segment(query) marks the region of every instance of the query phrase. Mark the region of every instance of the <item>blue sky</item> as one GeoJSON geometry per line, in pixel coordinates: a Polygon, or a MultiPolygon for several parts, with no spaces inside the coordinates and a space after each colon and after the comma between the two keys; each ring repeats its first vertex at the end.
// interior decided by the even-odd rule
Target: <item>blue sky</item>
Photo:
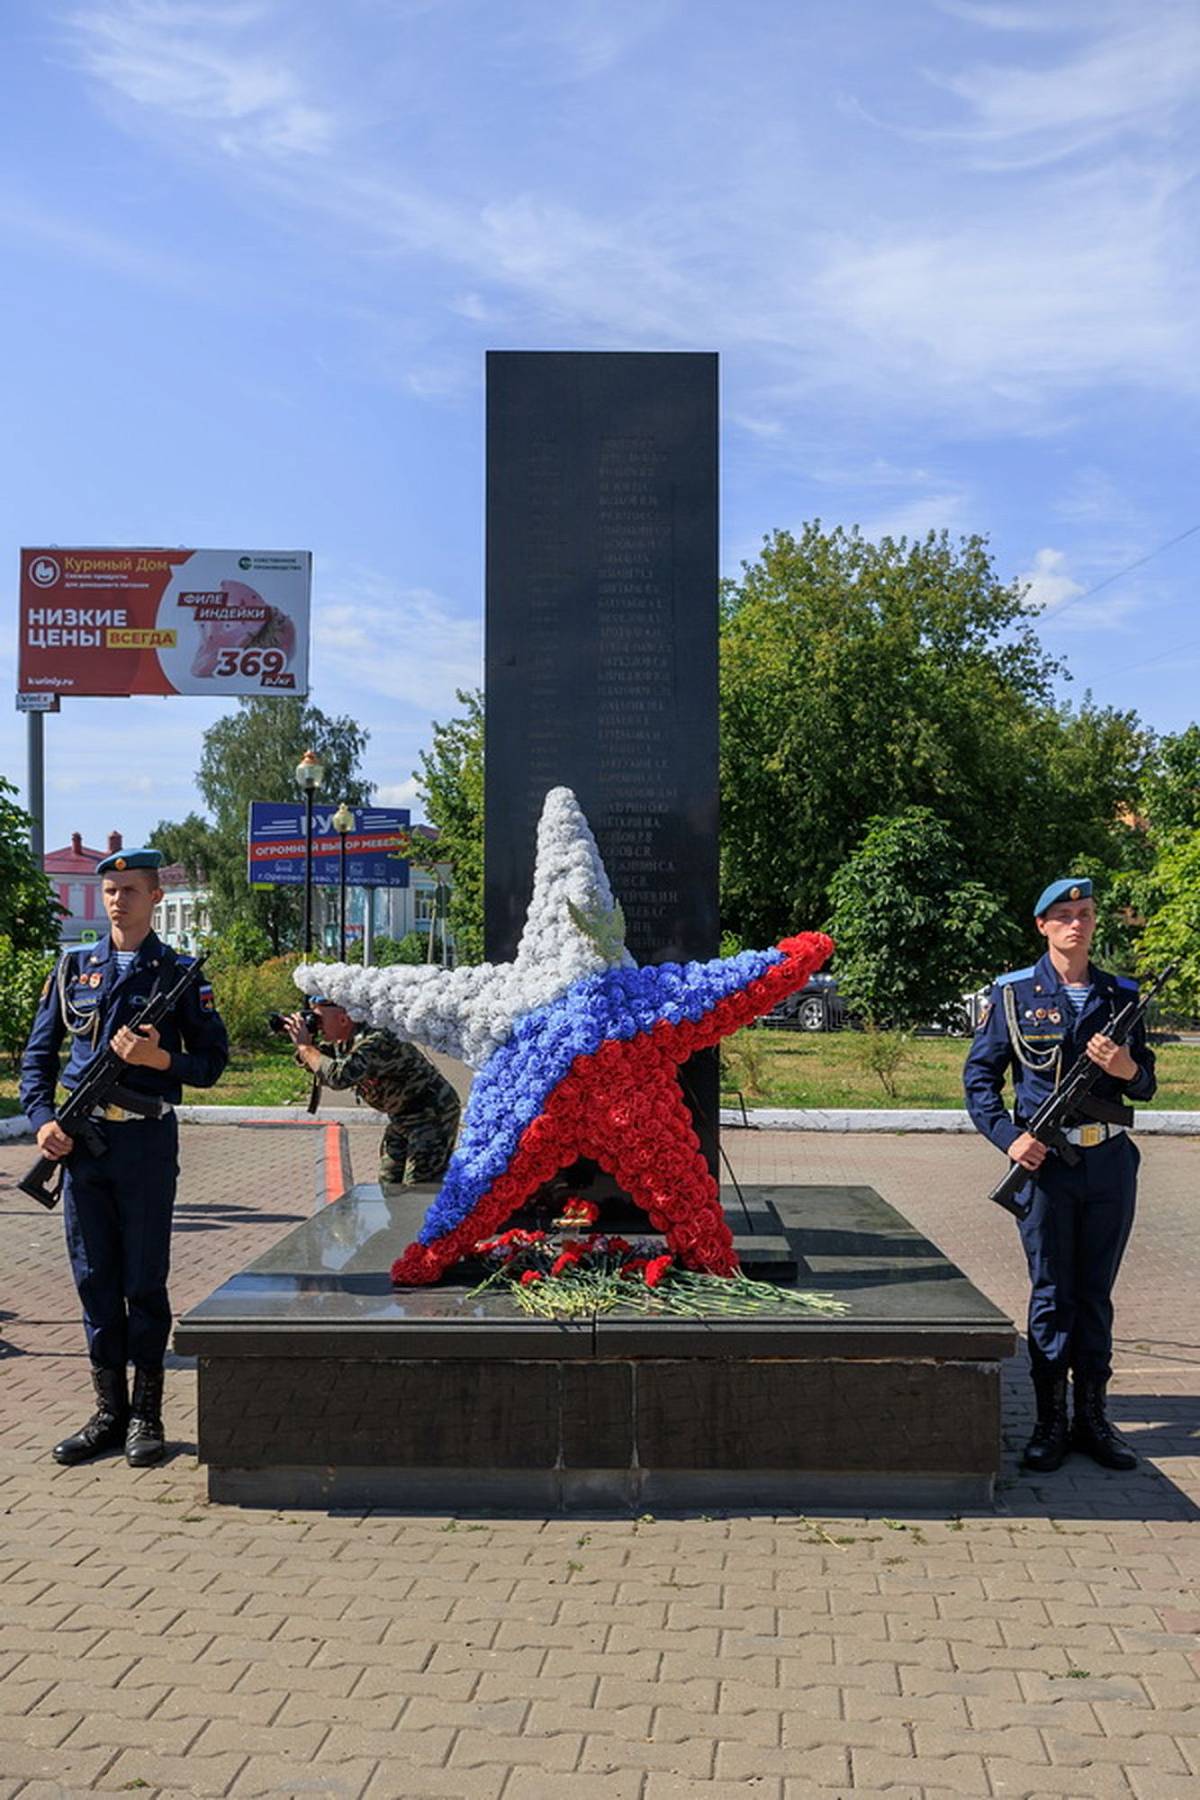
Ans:
{"type": "MultiPolygon", "coordinates": [[[[315,552],[314,700],[370,727],[368,770],[382,800],[405,804],[428,727],[481,672],[484,351],[494,348],[716,349],[722,357],[722,561],[733,574],[769,531],[817,517],[879,533],[987,532],[1001,575],[1030,579],[1047,648],[1070,662],[1069,696],[1136,708],[1158,730],[1180,730],[1198,713],[1200,531],[1115,581],[1108,578],[1200,522],[1194,472],[1200,361],[1200,233],[1197,229],[1200,16],[1193,1],[747,0],[338,0],[9,0],[3,23],[0,338],[6,408],[0,524],[7,560],[0,684],[14,691],[16,554],[21,543],[306,547],[315,552]]],[[[47,842],[140,838],[155,819],[189,810],[200,735],[218,706],[181,700],[70,701],[47,724],[47,842]]],[[[0,707],[0,768],[24,788],[24,723],[0,707]]]]}

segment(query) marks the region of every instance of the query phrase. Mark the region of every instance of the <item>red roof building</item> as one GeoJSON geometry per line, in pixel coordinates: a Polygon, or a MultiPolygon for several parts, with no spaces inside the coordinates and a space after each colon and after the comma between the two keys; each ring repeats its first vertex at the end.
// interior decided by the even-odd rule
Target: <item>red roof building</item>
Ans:
{"type": "Polygon", "coordinates": [[[95,873],[98,861],[124,848],[121,832],[110,831],[106,850],[83,845],[80,832],[73,833],[70,846],[44,853],[43,866],[61,904],[66,907],[68,916],[61,920],[60,935],[64,942],[78,939],[85,930],[104,935],[109,927],[100,896],[101,878],[95,873]]]}

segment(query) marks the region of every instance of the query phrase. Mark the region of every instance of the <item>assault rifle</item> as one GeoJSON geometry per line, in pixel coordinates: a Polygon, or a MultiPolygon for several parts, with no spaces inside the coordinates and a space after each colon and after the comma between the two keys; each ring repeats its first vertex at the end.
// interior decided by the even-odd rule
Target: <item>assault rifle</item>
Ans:
{"type": "MultiPolygon", "coordinates": [[[[1065,1133],[1082,1122],[1129,1126],[1134,1120],[1133,1108],[1123,1103],[1101,1099],[1090,1092],[1105,1071],[1082,1052],[1052,1094],[1038,1108],[1024,1129],[1071,1167],[1080,1161],[1079,1151],[1065,1133]]],[[[1169,964],[1152,984],[1135,999],[1129,999],[1103,1033],[1118,1045],[1124,1045],[1145,1015],[1150,1004],[1175,971],[1177,964],[1169,964]]],[[[1020,1219],[1027,1215],[1033,1202],[1016,1198],[1020,1189],[1035,1179],[1034,1173],[1013,1161],[988,1197],[1020,1219]]]]}
{"type": "MultiPolygon", "coordinates": [[[[102,1155],[106,1147],[95,1114],[104,1107],[115,1106],[147,1118],[162,1118],[171,1108],[159,1098],[128,1089],[121,1084],[130,1066],[108,1045],[92,1059],[82,1077],[54,1117],[64,1134],[83,1143],[93,1155],[102,1155]]],[[[205,959],[202,955],[181,972],[171,986],[152,994],[144,1007],[127,1024],[137,1033],[147,1026],[157,1026],[173,1009],[201,973],[205,959]]],[[[64,1158],[41,1157],[17,1186],[21,1191],[48,1209],[54,1208],[61,1195],[64,1158]],[[48,1184],[57,1168],[59,1180],[53,1188],[48,1184]]]]}

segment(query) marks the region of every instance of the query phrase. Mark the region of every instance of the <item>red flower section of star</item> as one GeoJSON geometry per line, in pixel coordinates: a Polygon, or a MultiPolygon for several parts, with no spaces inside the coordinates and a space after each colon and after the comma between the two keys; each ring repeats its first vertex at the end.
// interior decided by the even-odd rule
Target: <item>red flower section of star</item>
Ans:
{"type": "Polygon", "coordinates": [[[398,1286],[427,1285],[489,1237],[544,1183],[582,1156],[593,1160],[616,1180],[664,1235],[668,1249],[687,1269],[729,1275],[738,1267],[731,1234],[678,1083],[678,1064],[770,1010],[779,1000],[801,988],[832,952],[832,940],[822,933],[804,933],[779,943],[785,958],[745,988],[723,998],[700,1021],[662,1022],[631,1040],[606,1039],[591,1056],[581,1055],[522,1134],[509,1167],[455,1229],[429,1244],[412,1243],[392,1267],[392,1281],[398,1286]]]}

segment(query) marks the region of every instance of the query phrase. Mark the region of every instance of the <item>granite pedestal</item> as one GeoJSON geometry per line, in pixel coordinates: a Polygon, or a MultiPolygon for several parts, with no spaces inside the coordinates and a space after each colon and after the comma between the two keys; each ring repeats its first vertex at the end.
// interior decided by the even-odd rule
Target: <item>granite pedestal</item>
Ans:
{"type": "MultiPolygon", "coordinates": [[[[430,1189],[390,1198],[360,1186],[301,1225],[179,1321],[174,1348],[198,1359],[199,1449],[213,1500],[267,1505],[560,1510],[707,1506],[974,1506],[988,1503],[1000,1457],[1000,1362],[1016,1348],[1014,1326],[934,1246],[869,1188],[796,1186],[743,1190],[751,1221],[778,1214],[803,1287],[831,1292],[850,1305],[844,1316],[816,1316],[786,1306],[749,1319],[656,1317],[629,1308],[567,1323],[528,1318],[499,1290],[477,1295],[465,1282],[393,1292],[387,1271],[424,1216],[430,1189]]],[[[745,1242],[747,1215],[734,1193],[723,1195],[733,1230],[745,1242]]]]}

